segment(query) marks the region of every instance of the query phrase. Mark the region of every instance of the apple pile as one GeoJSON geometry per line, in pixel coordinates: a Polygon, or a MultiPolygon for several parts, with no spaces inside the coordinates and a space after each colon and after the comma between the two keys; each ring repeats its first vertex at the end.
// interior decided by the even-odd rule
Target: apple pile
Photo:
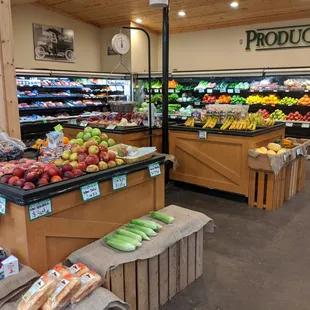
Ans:
{"type": "Polygon", "coordinates": [[[303,119],[303,115],[302,115],[297,111],[294,113],[292,112],[287,115],[286,120],[298,121],[302,121],[303,119]]]}
{"type": "Polygon", "coordinates": [[[303,116],[302,121],[308,121],[309,123],[310,119],[310,112],[307,112],[305,116],[303,116]]]}
{"type": "Polygon", "coordinates": [[[270,115],[269,111],[265,109],[260,109],[257,111],[261,113],[263,118],[266,119],[268,119],[270,115]]]}
{"type": "Polygon", "coordinates": [[[81,146],[77,144],[71,145],[70,150],[65,150],[62,154],[61,158],[54,161],[55,166],[62,167],[70,165],[75,169],[92,173],[111,168],[125,164],[125,162],[121,159],[116,158],[117,152],[109,151],[107,146],[105,144],[106,141],[101,141],[99,145],[95,137],[91,138],[81,146]]]}
{"type": "Polygon", "coordinates": [[[23,158],[17,161],[4,162],[0,163],[0,182],[20,188],[24,190],[28,190],[45,185],[58,182],[80,176],[84,174],[81,170],[75,169],[70,165],[64,165],[61,170],[54,164],[47,164],[33,160],[23,158]]]}
{"type": "Polygon", "coordinates": [[[86,127],[83,132],[79,132],[76,137],[76,139],[74,139],[70,140],[70,144],[73,145],[77,144],[77,145],[81,146],[85,146],[86,142],[91,139],[93,139],[97,142],[98,146],[99,144],[103,145],[107,147],[110,147],[115,145],[115,141],[113,139],[109,139],[109,138],[106,134],[101,132],[99,128],[86,127]]]}

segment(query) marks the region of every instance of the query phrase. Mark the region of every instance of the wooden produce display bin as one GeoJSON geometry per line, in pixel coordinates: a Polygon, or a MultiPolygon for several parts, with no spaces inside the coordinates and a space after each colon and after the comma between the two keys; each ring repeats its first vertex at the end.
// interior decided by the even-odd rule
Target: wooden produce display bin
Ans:
{"type": "MultiPolygon", "coordinates": [[[[109,130],[104,128],[97,127],[103,132],[107,134],[110,138],[114,139],[117,143],[121,143],[138,147],[145,147],[150,146],[149,131],[148,127],[131,127],[119,129],[117,127],[113,130],[109,130]]],[[[65,124],[63,125],[64,131],[64,135],[71,139],[75,139],[78,132],[83,131],[84,128],[78,125],[65,124]]],[[[162,151],[162,129],[153,129],[152,146],[156,147],[158,152],[161,153],[162,151]]]]}
{"type": "Polygon", "coordinates": [[[65,260],[70,253],[98,239],[134,218],[144,215],[153,210],[158,210],[163,208],[165,204],[164,183],[164,156],[159,155],[142,162],[122,166],[37,188],[32,190],[26,191],[4,184],[0,184],[1,195],[6,199],[6,215],[0,215],[0,242],[1,246],[12,250],[22,263],[31,267],[39,273],[42,274],[57,263],[65,260]],[[91,200],[83,201],[80,188],[88,184],[93,184],[98,182],[100,190],[100,196],[91,200]],[[112,189],[112,178],[121,175],[127,175],[127,187],[116,191],[112,189]],[[161,175],[151,178],[148,167],[154,163],[159,163],[161,168],[161,175]],[[41,208],[36,208],[36,219],[32,220],[34,204],[40,202],[41,208]]]}
{"type": "Polygon", "coordinates": [[[196,233],[182,239],[178,242],[159,255],[146,260],[139,260],[135,262],[126,263],[118,266],[107,274],[105,283],[105,287],[114,293],[116,296],[130,304],[133,310],[154,310],[158,309],[175,296],[176,294],[184,289],[202,275],[203,271],[203,228],[196,233]]]}
{"type": "Polygon", "coordinates": [[[214,129],[206,129],[187,127],[183,125],[173,125],[169,127],[169,152],[176,157],[179,165],[175,172],[170,175],[172,179],[214,189],[240,194],[248,197],[249,189],[248,149],[264,146],[273,141],[284,138],[285,132],[285,124],[278,124],[274,126],[263,128],[250,132],[234,131],[214,129]]]}

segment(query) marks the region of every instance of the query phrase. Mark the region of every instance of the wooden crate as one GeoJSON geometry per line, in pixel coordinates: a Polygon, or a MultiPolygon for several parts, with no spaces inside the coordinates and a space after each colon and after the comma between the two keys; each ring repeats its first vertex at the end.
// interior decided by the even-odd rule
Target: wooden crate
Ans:
{"type": "Polygon", "coordinates": [[[105,287],[114,293],[116,296],[130,304],[133,310],[155,310],[164,305],[168,300],[173,298],[177,293],[189,285],[202,275],[203,271],[203,228],[201,230],[178,242],[159,255],[146,260],[140,260],[133,262],[123,264],[108,272],[106,276],[105,287]]]}
{"type": "Polygon", "coordinates": [[[301,191],[304,187],[305,183],[306,172],[307,166],[307,157],[303,156],[301,156],[298,165],[297,182],[297,192],[301,191]]]}
{"type": "Polygon", "coordinates": [[[296,194],[297,190],[298,173],[299,167],[300,157],[299,157],[292,161],[291,161],[287,167],[286,177],[285,182],[285,191],[284,198],[285,200],[289,200],[293,198],[296,194]]]}
{"type": "Polygon", "coordinates": [[[250,169],[249,180],[249,198],[248,202],[250,206],[256,207],[261,209],[265,209],[269,211],[273,211],[281,207],[283,203],[284,199],[285,181],[286,171],[287,167],[283,167],[277,176],[273,172],[257,170],[250,169]]]}

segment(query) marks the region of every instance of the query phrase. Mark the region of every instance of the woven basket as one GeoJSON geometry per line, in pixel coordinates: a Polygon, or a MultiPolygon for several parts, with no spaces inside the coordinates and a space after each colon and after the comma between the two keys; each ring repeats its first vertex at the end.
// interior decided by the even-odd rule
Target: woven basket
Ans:
{"type": "Polygon", "coordinates": [[[112,112],[126,113],[133,112],[135,104],[134,102],[125,102],[119,101],[121,102],[109,102],[111,109],[112,112]]]}

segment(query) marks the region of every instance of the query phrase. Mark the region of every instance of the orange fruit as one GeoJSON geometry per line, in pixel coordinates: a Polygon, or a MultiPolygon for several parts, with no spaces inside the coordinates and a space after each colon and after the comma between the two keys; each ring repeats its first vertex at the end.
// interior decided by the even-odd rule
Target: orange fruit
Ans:
{"type": "Polygon", "coordinates": [[[66,137],[63,138],[63,143],[65,144],[69,144],[70,142],[70,140],[66,137]]]}

